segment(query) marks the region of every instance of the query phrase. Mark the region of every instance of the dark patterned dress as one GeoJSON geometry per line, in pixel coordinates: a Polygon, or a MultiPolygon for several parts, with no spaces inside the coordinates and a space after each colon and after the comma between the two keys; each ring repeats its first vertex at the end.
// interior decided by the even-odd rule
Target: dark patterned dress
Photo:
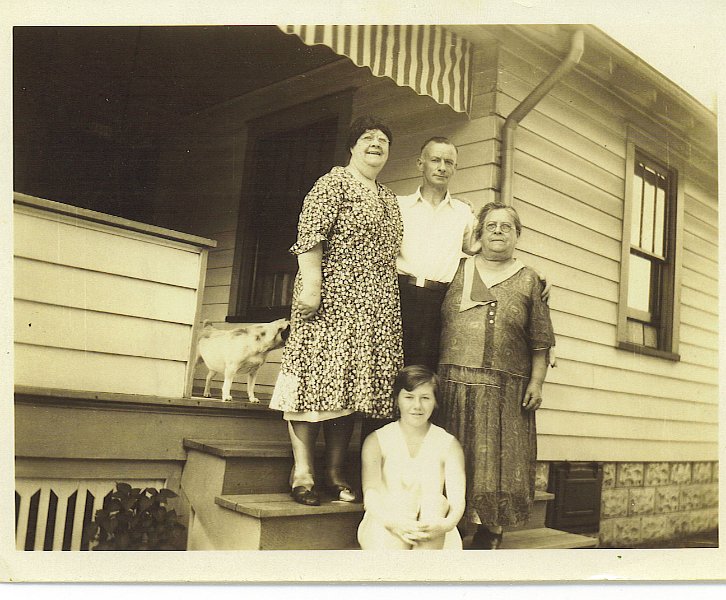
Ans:
{"type": "MultiPolygon", "coordinates": [[[[397,201],[392,191],[379,183],[377,194],[363,185],[342,167],[336,167],[319,179],[305,198],[299,221],[297,242],[290,248],[293,254],[302,254],[323,240],[321,304],[315,316],[305,322],[294,307],[291,316],[291,331],[283,352],[281,368],[270,405],[273,409],[297,413],[327,411],[356,411],[379,418],[392,416],[392,383],[403,362],[399,296],[395,261],[401,244],[403,228],[397,201]]],[[[301,290],[301,279],[298,273],[293,290],[293,307],[301,290]]]]}
{"type": "Polygon", "coordinates": [[[547,304],[541,300],[541,283],[536,272],[519,263],[511,276],[487,288],[480,278],[473,257],[463,261],[447,293],[442,308],[442,336],[439,374],[441,378],[441,424],[461,442],[465,455],[467,483],[467,519],[487,525],[520,525],[528,520],[534,496],[537,443],[534,411],[524,411],[521,405],[530,378],[532,350],[552,347],[555,342],[547,304]],[[462,306],[462,293],[466,302],[462,306]]]}

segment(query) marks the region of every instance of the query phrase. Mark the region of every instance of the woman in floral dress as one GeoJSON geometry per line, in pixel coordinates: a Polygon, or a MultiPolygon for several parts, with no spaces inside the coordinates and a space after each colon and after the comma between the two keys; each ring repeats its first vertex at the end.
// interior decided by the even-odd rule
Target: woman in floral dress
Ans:
{"type": "Polygon", "coordinates": [[[319,505],[320,499],[315,485],[314,448],[322,422],[326,445],[324,486],[335,499],[350,502],[358,499],[343,472],[356,411],[378,419],[392,416],[392,383],[402,364],[400,312],[395,261],[402,239],[402,223],[395,194],[375,180],[388,158],[392,135],[386,125],[372,117],[364,117],[352,123],[348,140],[351,158],[347,167],[335,167],[317,181],[305,199],[299,221],[297,241],[290,250],[297,255],[299,268],[293,292],[291,327],[270,407],[284,412],[292,444],[295,464],[291,483],[293,499],[303,505],[319,505]]]}
{"type": "Polygon", "coordinates": [[[512,256],[521,231],[520,217],[512,207],[491,203],[482,208],[475,233],[482,243],[481,253],[463,260],[445,298],[442,308],[442,335],[439,373],[442,389],[442,425],[462,443],[466,459],[467,495],[466,519],[477,526],[471,546],[476,549],[495,549],[502,541],[503,526],[523,524],[528,520],[535,492],[536,440],[535,412],[542,404],[542,388],[548,365],[548,352],[555,342],[548,307],[541,297],[542,284],[537,273],[512,256]]]}

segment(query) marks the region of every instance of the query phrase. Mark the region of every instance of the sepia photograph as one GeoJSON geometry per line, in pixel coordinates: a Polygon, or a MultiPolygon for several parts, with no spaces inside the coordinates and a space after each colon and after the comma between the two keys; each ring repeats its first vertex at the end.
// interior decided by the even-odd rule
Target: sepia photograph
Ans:
{"type": "Polygon", "coordinates": [[[718,581],[726,579],[720,523],[720,326],[718,107],[723,10],[716,1],[698,0],[691,15],[679,3],[619,3],[593,12],[574,2],[570,13],[536,2],[462,2],[442,16],[426,3],[409,12],[379,3],[349,13],[314,2],[307,11],[221,2],[218,9],[104,8],[95,15],[87,2],[69,2],[69,11],[16,3],[3,21],[6,124],[3,218],[3,334],[2,393],[4,490],[0,513],[0,580],[28,582],[425,582],[718,581]]]}

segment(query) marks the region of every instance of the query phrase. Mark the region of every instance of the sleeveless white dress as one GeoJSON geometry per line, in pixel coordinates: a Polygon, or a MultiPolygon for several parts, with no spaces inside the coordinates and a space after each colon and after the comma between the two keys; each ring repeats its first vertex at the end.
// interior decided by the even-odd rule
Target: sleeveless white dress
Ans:
{"type": "MultiPolygon", "coordinates": [[[[377,436],[382,456],[382,495],[388,514],[397,512],[406,517],[416,519],[441,514],[442,506],[449,506],[444,494],[445,474],[444,470],[445,460],[454,437],[438,426],[431,425],[416,455],[411,457],[398,421],[386,425],[370,434],[377,436]]],[[[358,539],[362,549],[383,549],[394,547],[398,539],[390,533],[377,518],[366,511],[358,529],[358,539]]],[[[444,549],[462,549],[462,542],[458,529],[455,527],[445,535],[444,549]]]]}

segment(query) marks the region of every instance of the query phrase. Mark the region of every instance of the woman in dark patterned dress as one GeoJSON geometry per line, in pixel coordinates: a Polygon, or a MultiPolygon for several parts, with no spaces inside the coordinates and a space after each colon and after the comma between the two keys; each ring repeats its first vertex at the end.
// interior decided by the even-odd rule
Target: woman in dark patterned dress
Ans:
{"type": "Polygon", "coordinates": [[[326,447],[324,482],[320,487],[328,490],[335,500],[354,501],[358,498],[343,472],[356,411],[378,419],[392,416],[392,385],[397,372],[402,367],[401,324],[395,260],[401,244],[402,223],[395,194],[375,180],[388,158],[392,135],[389,127],[372,117],[362,117],[351,125],[348,142],[351,158],[347,167],[335,167],[317,181],[305,199],[299,221],[297,241],[290,250],[298,256],[299,269],[293,292],[290,335],[284,349],[281,366],[270,407],[284,412],[292,444],[295,464],[291,483],[293,500],[305,505],[318,505],[320,501],[314,478],[314,448],[322,422],[326,447]]]}
{"type": "Polygon", "coordinates": [[[535,412],[542,404],[542,388],[548,366],[548,351],[555,343],[548,307],[541,297],[542,284],[537,273],[512,256],[521,231],[520,217],[512,207],[489,203],[479,213],[476,234],[482,243],[481,253],[463,260],[446,296],[442,309],[442,332],[440,368],[443,426],[461,442],[466,456],[467,499],[466,520],[477,525],[471,548],[494,549],[502,542],[502,526],[519,525],[528,520],[535,492],[536,440],[535,412]]]}

